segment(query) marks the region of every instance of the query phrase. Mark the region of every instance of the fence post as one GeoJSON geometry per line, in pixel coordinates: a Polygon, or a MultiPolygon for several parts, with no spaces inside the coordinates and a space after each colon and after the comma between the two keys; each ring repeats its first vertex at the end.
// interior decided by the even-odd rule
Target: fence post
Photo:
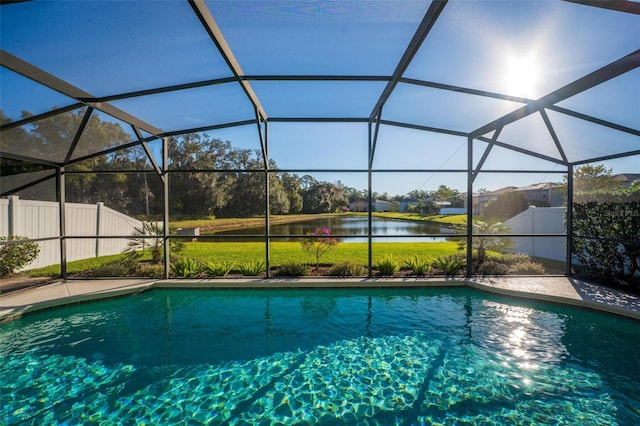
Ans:
{"type": "Polygon", "coordinates": [[[19,218],[20,218],[19,211],[19,205],[20,203],[19,196],[15,195],[8,196],[8,237],[17,235],[21,235],[20,223],[19,218]]]}
{"type": "Polygon", "coordinates": [[[101,231],[100,227],[101,227],[102,218],[104,203],[102,202],[96,202],[96,229],[95,252],[95,257],[100,257],[100,239],[101,231]]]}

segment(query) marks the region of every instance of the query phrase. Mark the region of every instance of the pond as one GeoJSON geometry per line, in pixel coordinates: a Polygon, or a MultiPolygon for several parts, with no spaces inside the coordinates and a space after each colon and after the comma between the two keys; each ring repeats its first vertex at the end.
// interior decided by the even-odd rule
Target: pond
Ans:
{"type": "MultiPolygon", "coordinates": [[[[271,225],[271,236],[276,236],[278,241],[286,241],[293,240],[293,238],[280,238],[284,236],[304,235],[319,227],[325,227],[330,229],[332,235],[340,235],[340,242],[363,242],[368,235],[369,225],[367,217],[347,216],[333,216],[314,220],[293,222],[284,224],[271,225]]],[[[374,217],[372,221],[372,237],[380,237],[378,241],[391,242],[433,242],[447,241],[449,237],[443,236],[458,233],[455,229],[427,222],[413,221],[374,217]]],[[[265,226],[219,232],[212,234],[221,236],[240,235],[265,235],[265,226]]]]}

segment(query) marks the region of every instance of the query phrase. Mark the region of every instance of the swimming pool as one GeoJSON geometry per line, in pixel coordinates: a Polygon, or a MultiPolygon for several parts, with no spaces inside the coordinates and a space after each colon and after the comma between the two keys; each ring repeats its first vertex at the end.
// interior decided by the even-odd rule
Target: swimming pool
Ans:
{"type": "Polygon", "coordinates": [[[0,326],[0,424],[175,424],[188,419],[191,424],[554,424],[637,424],[640,420],[640,331],[638,322],[594,312],[520,301],[486,294],[467,288],[444,289],[300,290],[196,290],[156,289],[138,295],[40,312],[0,326]]]}

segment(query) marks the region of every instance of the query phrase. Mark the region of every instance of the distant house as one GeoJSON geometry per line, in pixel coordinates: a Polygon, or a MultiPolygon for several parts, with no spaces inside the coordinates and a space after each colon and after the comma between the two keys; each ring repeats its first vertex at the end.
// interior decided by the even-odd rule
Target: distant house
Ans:
{"type": "Polygon", "coordinates": [[[511,186],[503,188],[493,191],[488,191],[472,195],[472,213],[481,215],[484,214],[485,208],[488,203],[498,198],[498,196],[509,192],[513,192],[517,187],[511,186]]]}
{"type": "Polygon", "coordinates": [[[540,183],[518,188],[514,191],[524,193],[531,206],[532,205],[542,207],[559,207],[564,205],[565,201],[564,191],[559,189],[564,189],[565,185],[558,183],[547,182],[543,183],[540,183]]]}
{"type": "Polygon", "coordinates": [[[565,197],[564,193],[561,189],[565,187],[564,184],[549,182],[539,183],[521,187],[508,186],[494,191],[489,191],[473,195],[473,210],[474,214],[483,214],[488,203],[496,199],[501,195],[512,192],[522,192],[525,196],[531,205],[542,207],[559,207],[564,205],[565,201],[565,197]]]}
{"type": "Polygon", "coordinates": [[[408,208],[414,208],[418,206],[419,202],[415,200],[411,200],[407,201],[401,201],[399,202],[399,206],[398,208],[400,212],[406,212],[408,208]]]}
{"type": "MultiPolygon", "coordinates": [[[[357,200],[349,204],[349,210],[357,212],[364,212],[368,211],[368,200],[357,200]]],[[[392,206],[392,202],[384,200],[375,199],[373,202],[373,211],[387,211],[391,210],[392,206]]]]}
{"type": "Polygon", "coordinates": [[[613,176],[613,178],[617,181],[621,182],[624,187],[627,188],[631,186],[633,184],[638,181],[640,181],[640,174],[626,173],[622,173],[624,174],[618,174],[613,176]]]}

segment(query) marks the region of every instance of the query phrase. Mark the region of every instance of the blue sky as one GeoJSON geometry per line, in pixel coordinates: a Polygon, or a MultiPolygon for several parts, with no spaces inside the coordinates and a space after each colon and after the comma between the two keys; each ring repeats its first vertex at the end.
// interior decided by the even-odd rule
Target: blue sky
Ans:
{"type": "MultiPolygon", "coordinates": [[[[528,98],[538,98],[639,48],[640,17],[566,2],[450,1],[404,76],[528,98]]],[[[1,7],[1,48],[97,96],[228,76],[232,75],[186,1],[85,1],[81,2],[28,2],[1,7]]],[[[281,1],[212,1],[206,2],[246,75],[390,75],[430,3],[422,1],[285,2],[281,1]]],[[[273,123],[269,125],[270,157],[285,169],[366,169],[367,124],[335,124],[273,123]]],[[[386,84],[382,82],[292,82],[252,81],[252,86],[269,117],[368,117],[386,84]]],[[[254,118],[253,108],[237,83],[233,83],[117,101],[113,104],[166,131],[254,118]]],[[[467,133],[521,106],[520,103],[399,84],[385,106],[382,118],[467,133]]],[[[374,168],[448,170],[466,168],[466,138],[381,126],[374,168]]],[[[560,106],[640,130],[640,68],[562,102],[560,106]]],[[[612,148],[626,150],[640,149],[638,137],[580,121],[551,111],[549,118],[572,161],[611,153],[612,148]]],[[[0,99],[3,112],[16,119],[23,109],[37,114],[75,101],[37,85],[3,68],[0,75],[0,99]]],[[[561,167],[496,148],[485,165],[485,169],[542,170],[542,174],[481,174],[476,188],[496,189],[503,186],[562,180],[561,167]]],[[[465,174],[420,173],[374,173],[374,192],[395,194],[417,189],[435,189],[442,183],[466,192],[465,174]]],[[[557,158],[559,154],[539,114],[504,128],[500,140],[557,158]]],[[[243,148],[259,148],[255,125],[208,132],[243,148]]],[[[324,174],[316,177],[364,189],[368,178],[362,173],[324,174]]],[[[611,161],[614,172],[640,173],[638,157],[611,161]]],[[[481,156],[481,143],[475,142],[474,158],[481,156]]]]}

